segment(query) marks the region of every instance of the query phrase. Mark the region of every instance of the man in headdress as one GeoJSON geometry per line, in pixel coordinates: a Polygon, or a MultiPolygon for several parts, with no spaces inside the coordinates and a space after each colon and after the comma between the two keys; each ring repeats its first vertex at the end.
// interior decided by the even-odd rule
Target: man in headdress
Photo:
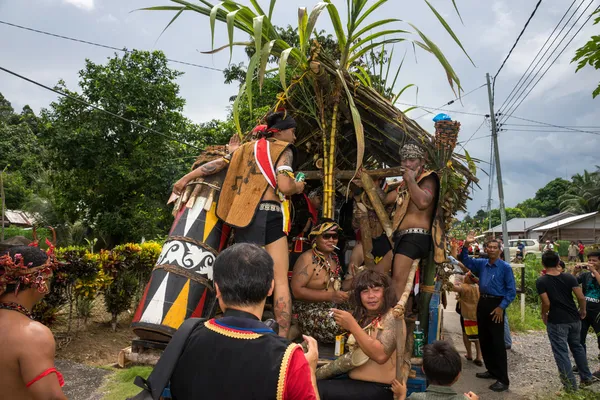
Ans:
{"type": "Polygon", "coordinates": [[[279,335],[286,337],[289,329],[291,317],[291,299],[288,280],[289,256],[287,237],[289,230],[289,210],[286,197],[303,192],[305,183],[296,181],[292,168],[296,123],[290,115],[282,111],[267,116],[267,129],[259,134],[260,138],[244,144],[233,154],[222,189],[217,211],[217,216],[235,229],[234,238],[237,243],[247,242],[263,246],[274,261],[275,276],[274,309],[276,319],[279,325],[279,335]]]}
{"type": "Polygon", "coordinates": [[[45,325],[32,320],[31,309],[49,292],[49,281],[57,264],[51,252],[47,254],[36,247],[18,246],[7,251],[0,258],[0,335],[2,346],[0,353],[0,387],[2,391],[1,397],[7,396],[16,399],[51,399],[55,400],[66,399],[61,388],[64,383],[62,376],[56,369],[54,364],[55,350],[55,342],[52,332],[45,325]]]}
{"type": "Polygon", "coordinates": [[[400,150],[401,166],[405,168],[402,184],[394,191],[388,193],[385,204],[395,204],[395,209],[392,214],[393,227],[395,231],[394,244],[393,279],[397,295],[401,296],[405,288],[410,268],[415,259],[424,259],[429,253],[432,241],[431,233],[436,207],[436,200],[438,192],[438,179],[434,172],[425,170],[425,153],[421,147],[412,143],[404,145],[400,150]]]}
{"type": "Polygon", "coordinates": [[[341,289],[348,290],[351,282],[347,280],[345,287],[342,287],[342,267],[335,252],[341,227],[333,221],[326,221],[314,227],[309,236],[312,243],[312,249],[302,254],[295,264],[291,285],[294,298],[294,312],[298,314],[298,324],[302,334],[312,336],[320,343],[335,343],[335,337],[343,332],[335,322],[331,313],[331,307],[348,309],[349,293],[341,289]]]}

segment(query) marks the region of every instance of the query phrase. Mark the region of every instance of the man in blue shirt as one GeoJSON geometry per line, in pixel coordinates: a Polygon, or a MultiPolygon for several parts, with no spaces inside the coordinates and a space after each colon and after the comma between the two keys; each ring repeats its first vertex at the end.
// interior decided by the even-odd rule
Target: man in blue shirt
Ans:
{"type": "Polygon", "coordinates": [[[507,367],[507,354],[504,339],[504,325],[505,309],[516,298],[516,290],[514,277],[512,269],[508,263],[500,259],[500,243],[494,239],[488,241],[485,249],[488,259],[476,259],[468,257],[468,246],[476,240],[473,235],[469,234],[466,239],[460,256],[462,263],[480,279],[480,298],[477,309],[477,316],[481,349],[487,372],[475,374],[478,378],[489,379],[497,379],[496,383],[490,386],[491,390],[499,392],[509,390],[509,381],[507,367]]]}

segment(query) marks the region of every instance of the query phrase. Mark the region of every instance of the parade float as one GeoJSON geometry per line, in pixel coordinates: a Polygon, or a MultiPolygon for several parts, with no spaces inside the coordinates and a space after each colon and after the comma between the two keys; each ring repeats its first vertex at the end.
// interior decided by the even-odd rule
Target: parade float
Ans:
{"type": "MultiPolygon", "coordinates": [[[[410,374],[411,365],[420,361],[412,359],[414,322],[418,320],[425,333],[425,343],[438,339],[441,331],[441,292],[449,277],[444,271],[448,246],[446,234],[456,213],[465,208],[470,186],[477,182],[475,164],[466,151],[463,156],[454,152],[461,124],[444,116],[435,122],[435,134],[429,133],[394,105],[404,90],[393,90],[400,71],[390,74],[391,55],[387,67],[373,72],[366,57],[374,52],[384,53],[393,43],[409,42],[437,59],[453,91],[458,95],[462,89],[458,77],[439,48],[425,34],[412,24],[397,30],[400,19],[369,20],[387,1],[348,0],[347,25],[342,24],[338,8],[330,1],[319,2],[309,13],[304,7],[298,10],[298,45],[292,46],[281,38],[272,20],[274,0],[266,13],[256,0],[250,0],[248,6],[230,0],[212,4],[203,0],[193,3],[181,0],[172,0],[172,5],[147,8],[151,10],[176,12],[171,24],[184,12],[194,12],[208,17],[213,38],[217,21],[226,24],[230,43],[211,52],[230,50],[237,45],[249,46],[255,49],[249,63],[246,81],[241,87],[233,107],[233,115],[240,139],[249,140],[249,134],[243,131],[240,121],[241,104],[247,102],[245,112],[253,112],[253,89],[261,89],[269,64],[276,62],[282,90],[274,101],[272,110],[284,109],[298,120],[296,147],[298,151],[298,169],[304,173],[309,184],[323,187],[322,217],[336,219],[340,203],[352,198],[360,185],[366,195],[356,199],[363,206],[374,211],[387,237],[392,240],[395,219],[386,210],[376,193],[374,179],[402,176],[398,151],[406,143],[416,144],[427,153],[427,169],[436,173],[440,186],[432,229],[434,245],[429,258],[413,263],[406,288],[395,310],[397,321],[397,377],[406,381],[410,374]],[[313,35],[319,15],[329,13],[339,48],[336,54],[327,53],[313,35]],[[417,312],[414,317],[406,317],[405,310],[416,276],[420,292],[413,307],[417,312]],[[235,30],[251,37],[250,42],[235,42],[235,30]]],[[[164,343],[187,317],[212,317],[216,308],[210,270],[215,257],[227,242],[227,229],[216,217],[214,211],[223,177],[219,175],[191,182],[175,207],[176,220],[134,318],[133,328],[141,340],[133,344],[133,353],[157,341],[164,343]]],[[[322,378],[346,371],[361,363],[360,353],[350,351],[319,370],[322,378]]],[[[366,267],[370,266],[371,238],[367,224],[360,224],[366,267]]],[[[425,0],[434,15],[462,50],[462,46],[441,15],[425,0]]],[[[200,161],[208,161],[219,152],[209,148],[200,161]]],[[[265,116],[255,115],[255,121],[259,124],[265,116]]]]}

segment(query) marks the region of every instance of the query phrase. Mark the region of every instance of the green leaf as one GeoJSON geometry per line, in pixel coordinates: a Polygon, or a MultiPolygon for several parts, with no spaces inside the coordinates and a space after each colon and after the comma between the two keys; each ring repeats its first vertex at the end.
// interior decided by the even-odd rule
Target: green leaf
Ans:
{"type": "Polygon", "coordinates": [[[347,85],[344,77],[342,71],[338,69],[337,72],[338,77],[341,81],[346,93],[348,103],[351,113],[356,136],[357,148],[357,158],[355,174],[355,177],[362,165],[364,156],[365,146],[364,129],[360,115],[360,114],[355,104],[353,99],[353,95],[349,89],[347,85]]]}
{"type": "Polygon", "coordinates": [[[277,0],[271,0],[269,8],[269,13],[268,17],[271,21],[274,8],[276,1],[277,0]]]}
{"type": "Polygon", "coordinates": [[[344,54],[347,41],[346,35],[337,9],[334,4],[329,0],[325,0],[328,6],[327,8],[330,16],[331,22],[332,22],[340,50],[341,53],[344,54]]]}
{"type": "Polygon", "coordinates": [[[380,7],[385,3],[388,1],[386,0],[379,0],[374,4],[355,22],[354,26],[357,28],[361,25],[368,16],[380,7]]]}
{"type": "Polygon", "coordinates": [[[456,82],[456,83],[460,92],[461,88],[460,81],[452,67],[439,48],[425,35],[417,28],[414,25],[410,24],[417,32],[421,38],[422,38],[426,45],[417,41],[413,41],[418,45],[428,51],[432,53],[438,60],[443,67],[447,75],[448,80],[449,84],[454,92],[454,87],[453,83],[456,82]]]}
{"type": "Polygon", "coordinates": [[[227,14],[227,22],[228,34],[230,46],[230,56],[229,63],[231,63],[232,56],[233,51],[234,27],[234,23],[236,15],[240,10],[238,9],[227,14]]]}
{"type": "Polygon", "coordinates": [[[211,48],[214,48],[215,28],[215,24],[217,16],[219,9],[223,4],[225,2],[219,2],[211,9],[210,14],[210,19],[211,39],[211,48]]]}
{"type": "MultiPolygon", "coordinates": [[[[203,51],[199,53],[206,54],[214,54],[219,52],[231,46],[230,44],[227,44],[210,51],[203,51]]],[[[251,46],[255,43],[251,42],[234,42],[233,45],[236,46],[242,46],[246,47],[251,46]]]]}
{"type": "Polygon", "coordinates": [[[262,47],[262,35],[264,16],[262,15],[255,18],[254,18],[253,23],[254,35],[255,45],[255,49],[258,53],[262,47]]]}
{"type": "Polygon", "coordinates": [[[308,39],[307,36],[310,37],[310,32],[307,34],[306,30],[308,22],[308,16],[306,8],[300,7],[298,10],[298,31],[300,48],[301,52],[305,53],[305,50],[308,39]]]}
{"type": "Polygon", "coordinates": [[[397,80],[398,77],[404,62],[407,52],[407,50],[405,50],[405,52],[400,64],[397,71],[392,84],[390,87],[393,88],[395,87],[397,80]]]}
{"type": "Polygon", "coordinates": [[[465,155],[466,158],[469,171],[474,175],[476,174],[477,168],[476,164],[475,163],[470,155],[466,149],[464,149],[465,155]]]}
{"type": "Polygon", "coordinates": [[[253,104],[252,105],[253,96],[252,83],[254,79],[256,70],[260,61],[261,56],[261,52],[257,50],[250,60],[247,71],[246,78],[246,82],[247,88],[246,93],[248,101],[249,107],[249,112],[252,116],[253,104]]]}
{"type": "Polygon", "coordinates": [[[310,13],[306,30],[307,34],[307,36],[310,36],[315,28],[317,20],[322,12],[328,5],[327,3],[323,2],[319,2],[313,9],[310,13]]]}
{"type": "Polygon", "coordinates": [[[188,8],[186,7],[181,7],[181,8],[176,14],[162,31],[160,35],[158,37],[155,43],[156,44],[160,38],[164,33],[170,26],[182,13],[184,11],[188,8]]]}
{"type": "Polygon", "coordinates": [[[426,0],[424,0],[429,7],[436,16],[440,22],[444,27],[446,30],[450,35],[463,51],[464,53],[468,58],[471,62],[474,67],[475,65],[473,61],[467,53],[462,44],[451,28],[445,20],[431,4],[426,0]]]}
{"type": "Polygon", "coordinates": [[[238,95],[234,101],[233,108],[233,117],[234,121],[238,134],[241,138],[243,137],[243,133],[241,127],[239,116],[240,116],[239,107],[240,103],[240,99],[243,95],[246,89],[246,83],[245,83],[241,85],[238,95]]]}
{"type": "Polygon", "coordinates": [[[464,22],[461,15],[459,11],[455,0],[452,0],[452,2],[456,12],[459,17],[459,20],[460,18],[462,24],[464,25],[464,22]]]}
{"type": "Polygon", "coordinates": [[[408,33],[407,31],[403,30],[384,30],[386,31],[381,31],[373,34],[363,39],[362,39],[356,43],[350,48],[350,52],[351,54],[359,48],[363,46],[365,44],[371,42],[376,39],[382,36],[391,35],[393,35],[399,33],[408,33]]]}
{"type": "Polygon", "coordinates": [[[403,111],[404,114],[406,114],[411,111],[420,107],[414,106],[412,107],[410,107],[404,110],[403,111]]]}
{"type": "Polygon", "coordinates": [[[381,41],[382,42],[373,43],[369,45],[364,47],[359,51],[351,56],[349,60],[348,59],[348,64],[351,64],[357,60],[361,57],[366,53],[371,50],[386,44],[396,43],[404,41],[406,39],[397,38],[395,39],[389,39],[381,41]]]}
{"type": "Polygon", "coordinates": [[[401,89],[394,99],[392,103],[392,104],[396,105],[395,104],[400,97],[403,93],[403,92],[411,87],[415,86],[415,84],[409,84],[407,85],[401,89]]]}
{"type": "Polygon", "coordinates": [[[254,7],[256,11],[259,15],[260,16],[264,16],[265,14],[257,0],[250,0],[250,1],[254,7]]]}
{"type": "Polygon", "coordinates": [[[361,75],[362,77],[361,82],[363,79],[367,82],[366,83],[364,82],[362,83],[366,85],[364,86],[372,87],[372,81],[370,76],[367,72],[362,66],[359,65],[355,68],[361,73],[356,73],[360,80],[361,75]]]}
{"type": "Polygon", "coordinates": [[[279,62],[279,74],[281,83],[284,90],[288,89],[287,88],[286,77],[286,72],[288,60],[289,56],[293,49],[291,46],[290,48],[286,49],[281,52],[281,54],[279,62]]]}
{"type": "Polygon", "coordinates": [[[264,82],[264,78],[269,58],[271,54],[271,51],[276,41],[277,40],[273,40],[267,43],[266,43],[261,52],[261,56],[259,74],[259,89],[262,94],[262,87],[264,82]]]}
{"type": "Polygon", "coordinates": [[[401,20],[399,19],[387,19],[383,20],[377,21],[365,27],[358,32],[353,34],[351,40],[352,41],[354,41],[367,32],[368,32],[378,27],[389,23],[396,22],[401,22],[401,20]]]}

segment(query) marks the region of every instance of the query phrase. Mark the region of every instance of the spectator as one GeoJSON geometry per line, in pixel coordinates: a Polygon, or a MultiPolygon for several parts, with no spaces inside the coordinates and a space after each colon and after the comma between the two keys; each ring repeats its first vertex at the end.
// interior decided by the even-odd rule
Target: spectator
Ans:
{"type": "Polygon", "coordinates": [[[459,297],[457,304],[457,312],[459,312],[462,329],[463,340],[467,353],[464,357],[469,361],[473,361],[471,343],[475,343],[476,357],[474,361],[475,365],[479,366],[483,366],[481,351],[478,334],[477,315],[477,304],[479,300],[479,289],[478,284],[479,280],[469,271],[465,276],[462,284],[458,283],[454,284],[453,290],[458,293],[459,297]]]}
{"type": "Polygon", "coordinates": [[[308,344],[308,352],[304,355],[300,346],[280,337],[261,322],[266,298],[273,293],[274,285],[273,260],[266,251],[256,245],[245,243],[229,247],[218,256],[215,262],[213,275],[217,299],[225,315],[220,319],[211,319],[192,332],[171,376],[171,391],[174,398],[179,400],[204,399],[267,399],[282,398],[290,400],[318,399],[315,371],[318,358],[317,342],[312,338],[304,337],[308,344]]]}
{"type": "Polygon", "coordinates": [[[571,362],[569,358],[569,348],[573,356],[581,379],[582,386],[591,384],[598,380],[592,374],[589,369],[584,348],[581,343],[581,324],[580,319],[586,319],[586,300],[576,278],[569,274],[564,274],[558,269],[559,263],[559,255],[554,252],[547,252],[542,255],[542,263],[546,270],[546,274],[536,280],[537,291],[541,298],[542,304],[541,318],[547,327],[547,331],[553,353],[565,391],[569,392],[577,390],[577,383],[571,367],[571,362]],[[580,306],[578,311],[573,298],[574,293],[580,306]]]}
{"type": "Polygon", "coordinates": [[[575,242],[576,241],[571,241],[571,242],[568,248],[568,262],[574,262],[578,259],[579,249],[575,242]]]}
{"type": "Polygon", "coordinates": [[[542,248],[542,252],[553,251],[554,251],[554,246],[551,242],[550,240],[546,240],[546,243],[543,249],[542,248]]]}
{"type": "Polygon", "coordinates": [[[579,251],[578,255],[579,257],[579,261],[582,262],[584,261],[584,255],[585,247],[581,240],[579,240],[578,243],[578,247],[579,251]]]}
{"type": "Polygon", "coordinates": [[[0,339],[3,348],[0,354],[0,386],[2,393],[0,397],[14,399],[61,400],[66,398],[61,389],[64,383],[63,376],[55,369],[55,342],[52,332],[45,325],[32,320],[31,309],[49,292],[48,283],[57,264],[51,251],[47,254],[36,247],[20,246],[9,250],[0,257],[0,339]]]}
{"type": "MultiPolygon", "coordinates": [[[[464,247],[461,255],[463,264],[473,272],[480,280],[480,298],[477,309],[477,315],[480,343],[484,361],[487,371],[483,373],[477,373],[476,377],[484,379],[496,379],[497,381],[489,387],[491,390],[499,392],[508,390],[509,386],[507,359],[507,351],[504,338],[505,334],[504,324],[505,310],[516,296],[516,290],[514,276],[510,265],[499,258],[500,252],[500,247],[497,240],[493,239],[487,242],[486,251],[489,259],[474,259],[469,257],[464,247]]],[[[474,241],[474,236],[469,234],[465,242],[465,246],[474,241]]]]}
{"type": "MultiPolygon", "coordinates": [[[[424,393],[413,393],[407,398],[413,400],[458,400],[465,399],[478,400],[479,398],[475,393],[471,392],[460,395],[451,387],[458,381],[462,368],[460,356],[456,350],[450,343],[443,341],[437,341],[423,347],[423,370],[429,382],[429,385],[424,393]]],[[[392,381],[392,389],[395,395],[398,400],[406,400],[407,388],[404,382],[392,381]]]]}
{"type": "Polygon", "coordinates": [[[582,288],[587,304],[586,309],[587,313],[584,319],[582,319],[581,334],[581,343],[586,350],[586,339],[588,331],[591,326],[598,337],[598,345],[600,349],[600,270],[600,252],[590,252],[588,255],[588,263],[585,267],[588,271],[580,274],[577,279],[582,288]]]}
{"type": "Polygon", "coordinates": [[[517,244],[517,250],[516,257],[519,261],[523,259],[525,255],[524,252],[525,246],[523,242],[519,240],[517,244]]]}

